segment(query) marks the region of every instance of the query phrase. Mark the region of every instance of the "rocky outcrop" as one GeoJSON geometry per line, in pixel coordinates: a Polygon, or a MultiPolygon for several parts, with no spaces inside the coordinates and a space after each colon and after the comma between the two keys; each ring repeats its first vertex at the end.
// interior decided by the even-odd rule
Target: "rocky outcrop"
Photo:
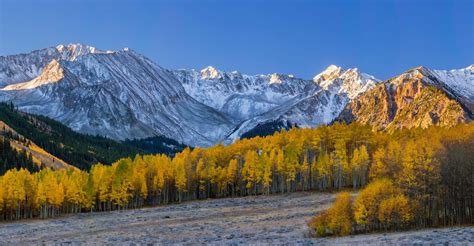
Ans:
{"type": "Polygon", "coordinates": [[[467,122],[471,120],[470,111],[460,101],[456,100],[456,95],[447,90],[443,82],[439,80],[431,70],[423,67],[418,67],[389,80],[362,94],[350,102],[345,108],[338,118],[338,120],[348,122],[356,122],[372,125],[375,130],[385,130],[392,131],[396,129],[417,127],[426,128],[433,125],[447,127],[453,126],[462,122],[467,122]]]}

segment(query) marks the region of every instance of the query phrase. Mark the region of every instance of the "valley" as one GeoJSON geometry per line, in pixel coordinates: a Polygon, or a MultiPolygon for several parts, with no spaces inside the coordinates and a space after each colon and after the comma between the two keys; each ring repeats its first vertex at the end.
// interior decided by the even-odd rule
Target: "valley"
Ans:
{"type": "Polygon", "coordinates": [[[43,220],[31,220],[0,224],[0,245],[49,244],[127,244],[131,243],[146,244],[154,243],[161,244],[302,244],[342,245],[365,244],[377,245],[381,243],[388,244],[413,243],[434,244],[474,244],[474,227],[458,227],[404,232],[384,233],[351,236],[349,237],[316,239],[308,238],[309,231],[306,224],[315,214],[326,208],[333,202],[335,195],[330,193],[321,193],[301,192],[291,194],[203,200],[163,206],[123,211],[117,211],[101,213],[86,213],[43,220]]]}

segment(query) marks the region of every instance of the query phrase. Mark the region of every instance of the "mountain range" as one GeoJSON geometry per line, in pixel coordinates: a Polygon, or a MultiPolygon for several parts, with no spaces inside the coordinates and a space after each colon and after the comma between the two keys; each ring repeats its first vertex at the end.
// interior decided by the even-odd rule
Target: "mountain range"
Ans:
{"type": "Polygon", "coordinates": [[[472,120],[474,115],[474,66],[448,71],[417,67],[386,81],[381,81],[355,68],[347,69],[332,65],[311,79],[303,79],[284,74],[246,75],[236,72],[224,72],[210,66],[201,70],[172,70],[163,68],[144,56],[128,48],[117,51],[104,51],[81,44],[68,44],[34,51],[24,54],[0,56],[0,100],[12,102],[22,111],[49,117],[61,122],[77,132],[105,136],[117,140],[140,139],[158,136],[164,136],[191,146],[204,147],[220,143],[228,144],[260,126],[274,122],[281,125],[290,125],[300,127],[312,127],[337,121],[358,122],[373,125],[374,129],[387,130],[435,125],[448,126],[472,120]]]}

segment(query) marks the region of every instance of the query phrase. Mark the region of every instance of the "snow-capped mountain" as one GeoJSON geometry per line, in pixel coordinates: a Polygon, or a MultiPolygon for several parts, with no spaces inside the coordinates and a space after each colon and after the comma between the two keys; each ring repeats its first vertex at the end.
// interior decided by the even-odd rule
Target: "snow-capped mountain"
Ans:
{"type": "Polygon", "coordinates": [[[32,113],[44,115],[60,121],[77,131],[84,133],[104,135],[119,140],[163,135],[191,145],[208,146],[221,141],[236,124],[225,115],[197,101],[187,94],[173,74],[144,57],[128,49],[115,52],[99,52],[89,47],[84,50],[82,45],[56,46],[56,51],[49,49],[33,52],[29,55],[10,56],[2,59],[7,62],[0,65],[9,69],[2,71],[2,84],[9,84],[1,90],[0,98],[4,101],[12,101],[22,110],[32,113]],[[23,67],[36,67],[20,76],[32,80],[16,83],[19,77],[15,71],[23,67]],[[8,61],[16,61],[13,68],[9,68],[8,61]],[[46,62],[42,54],[46,54],[50,61],[46,62]]]}
{"type": "Polygon", "coordinates": [[[232,142],[246,132],[260,124],[273,121],[282,121],[302,127],[314,127],[321,124],[326,124],[334,120],[340,113],[349,100],[353,98],[376,85],[379,81],[372,76],[362,73],[357,69],[351,69],[345,70],[332,64],[327,69],[310,80],[296,78],[291,75],[276,74],[248,76],[235,72],[223,72],[212,67],[208,67],[200,71],[192,70],[180,70],[174,71],[177,78],[182,82],[186,92],[199,101],[215,109],[228,115],[240,123],[224,142],[232,142]]]}
{"type": "Polygon", "coordinates": [[[448,89],[459,101],[463,102],[464,106],[468,108],[470,112],[474,113],[474,65],[471,65],[463,69],[443,70],[432,70],[432,74],[448,89]]]}
{"type": "MultiPolygon", "coordinates": [[[[333,65],[309,80],[297,78],[292,75],[277,74],[261,75],[245,75],[238,72],[226,72],[210,67],[200,70],[166,70],[142,55],[126,48],[119,51],[103,51],[82,44],[70,44],[34,51],[27,54],[0,56],[0,101],[11,101],[24,111],[47,116],[60,121],[75,130],[84,133],[104,135],[119,140],[150,137],[162,135],[192,146],[208,146],[218,143],[230,143],[257,126],[273,122],[280,122],[301,127],[313,127],[334,121],[348,104],[371,91],[381,81],[356,69],[346,69],[333,65]]],[[[436,77],[440,87],[449,92],[452,97],[463,102],[466,108],[474,108],[473,66],[464,69],[447,71],[430,70],[430,76],[436,77]]]]}
{"type": "Polygon", "coordinates": [[[199,101],[222,112],[223,112],[238,120],[247,120],[277,107],[283,103],[296,97],[303,97],[314,93],[320,89],[318,85],[308,80],[299,79],[289,75],[276,74],[251,76],[243,75],[236,71],[232,72],[225,72],[217,70],[212,67],[207,67],[199,72],[195,70],[176,70],[174,73],[180,82],[181,81],[187,93],[199,101]]]}
{"type": "Polygon", "coordinates": [[[70,44],[66,46],[62,45],[39,50],[36,50],[26,54],[22,54],[7,56],[0,56],[0,86],[3,86],[14,83],[25,82],[33,79],[39,75],[44,67],[54,59],[58,60],[73,61],[77,59],[78,57],[89,54],[109,54],[114,52],[112,51],[102,51],[90,46],[79,44],[70,44]]]}
{"type": "Polygon", "coordinates": [[[347,122],[356,121],[365,124],[371,124],[374,129],[392,131],[397,129],[418,127],[425,128],[435,125],[437,126],[450,127],[462,122],[470,122],[474,115],[473,107],[474,101],[472,96],[474,91],[474,75],[473,66],[462,69],[448,71],[440,70],[434,70],[421,66],[401,74],[378,85],[374,88],[353,99],[346,107],[338,118],[347,122]]]}
{"type": "Polygon", "coordinates": [[[311,127],[330,122],[337,116],[350,99],[375,85],[378,81],[371,76],[361,73],[356,69],[345,70],[336,66],[331,66],[312,80],[299,79],[291,75],[277,74],[248,76],[235,72],[222,72],[210,66],[200,71],[192,70],[167,70],[162,68],[143,56],[128,49],[117,51],[102,51],[90,46],[78,44],[70,44],[39,50],[24,54],[0,57],[0,99],[4,101],[12,101],[22,110],[32,113],[44,115],[60,121],[77,131],[84,133],[104,135],[119,140],[163,135],[193,146],[208,146],[221,142],[230,143],[257,125],[273,121],[282,121],[304,127],[311,127]]]}

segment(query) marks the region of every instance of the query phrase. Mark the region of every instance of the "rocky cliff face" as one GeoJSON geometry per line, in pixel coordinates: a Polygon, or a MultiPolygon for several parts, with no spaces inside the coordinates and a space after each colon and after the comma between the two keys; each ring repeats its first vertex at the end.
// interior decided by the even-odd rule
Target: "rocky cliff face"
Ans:
{"type": "Polygon", "coordinates": [[[370,124],[377,130],[387,130],[391,131],[397,129],[418,127],[425,128],[434,125],[448,127],[463,122],[467,122],[471,120],[471,113],[467,106],[460,101],[456,99],[462,96],[450,89],[449,84],[445,81],[441,81],[437,74],[431,70],[423,67],[418,67],[385,82],[362,94],[350,102],[345,108],[338,119],[348,122],[356,121],[364,124],[370,124]]]}

